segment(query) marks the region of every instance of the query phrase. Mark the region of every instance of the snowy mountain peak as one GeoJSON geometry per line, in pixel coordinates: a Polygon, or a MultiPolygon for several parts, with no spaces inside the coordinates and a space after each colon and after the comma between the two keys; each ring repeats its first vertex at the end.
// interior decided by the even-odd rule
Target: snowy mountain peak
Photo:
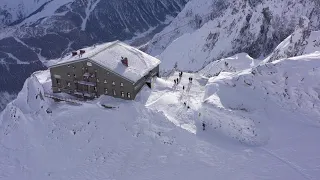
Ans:
{"type": "Polygon", "coordinates": [[[278,0],[246,1],[211,1],[204,0],[200,1],[190,1],[182,12],[162,32],[155,36],[149,44],[147,52],[153,55],[157,55],[162,62],[169,65],[162,68],[164,72],[173,68],[172,64],[172,60],[186,64],[181,67],[182,70],[197,71],[201,69],[207,64],[213,61],[239,53],[245,52],[255,59],[262,59],[267,56],[286,38],[296,30],[301,29],[309,29],[310,32],[320,28],[320,23],[318,16],[320,13],[319,8],[319,2],[311,0],[304,0],[297,2],[293,2],[289,0],[282,1],[278,0]],[[190,46],[188,42],[193,42],[190,46]]]}

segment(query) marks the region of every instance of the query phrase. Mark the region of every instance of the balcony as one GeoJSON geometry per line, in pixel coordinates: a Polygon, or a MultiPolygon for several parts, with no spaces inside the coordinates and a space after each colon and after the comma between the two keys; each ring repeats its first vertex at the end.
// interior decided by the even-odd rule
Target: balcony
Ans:
{"type": "Polygon", "coordinates": [[[85,72],[83,75],[84,78],[90,78],[88,77],[94,78],[95,77],[95,73],[93,73],[85,72]]]}
{"type": "Polygon", "coordinates": [[[78,84],[92,86],[92,87],[96,86],[96,83],[95,82],[81,81],[76,81],[78,84]]]}
{"type": "Polygon", "coordinates": [[[86,97],[92,98],[96,96],[96,94],[95,93],[91,93],[83,91],[74,91],[74,93],[72,94],[86,97]]]}

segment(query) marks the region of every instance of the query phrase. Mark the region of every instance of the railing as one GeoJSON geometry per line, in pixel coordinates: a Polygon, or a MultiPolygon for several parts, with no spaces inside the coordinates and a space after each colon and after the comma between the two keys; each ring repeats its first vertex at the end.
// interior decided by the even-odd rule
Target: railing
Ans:
{"type": "Polygon", "coordinates": [[[83,81],[75,81],[79,84],[91,86],[96,86],[96,83],[95,82],[83,81]]]}

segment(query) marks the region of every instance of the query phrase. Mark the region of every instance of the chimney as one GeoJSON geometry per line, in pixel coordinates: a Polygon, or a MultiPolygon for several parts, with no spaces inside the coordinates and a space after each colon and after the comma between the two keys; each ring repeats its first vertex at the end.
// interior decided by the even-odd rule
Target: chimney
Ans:
{"type": "Polygon", "coordinates": [[[79,57],[79,58],[82,57],[82,56],[85,52],[85,50],[80,50],[79,57]]]}
{"type": "Polygon", "coordinates": [[[121,60],[122,64],[126,66],[127,68],[128,66],[128,60],[125,56],[125,58],[121,57],[122,59],[121,60]]]}
{"type": "Polygon", "coordinates": [[[76,50],[75,52],[74,50],[72,53],[72,56],[76,56],[77,54],[76,50]]]}

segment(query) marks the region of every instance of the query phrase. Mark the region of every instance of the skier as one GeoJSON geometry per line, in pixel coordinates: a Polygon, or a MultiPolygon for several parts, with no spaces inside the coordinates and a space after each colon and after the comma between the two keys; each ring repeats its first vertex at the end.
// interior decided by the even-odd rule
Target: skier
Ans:
{"type": "Polygon", "coordinates": [[[203,122],[202,123],[203,131],[205,131],[206,124],[203,122]]]}
{"type": "Polygon", "coordinates": [[[176,84],[176,79],[174,79],[174,84],[176,84]]]}
{"type": "Polygon", "coordinates": [[[179,79],[177,77],[176,82],[177,80],[177,85],[179,83],[179,79]]]}
{"type": "Polygon", "coordinates": [[[186,106],[186,102],[184,102],[184,106],[186,106]]]}
{"type": "Polygon", "coordinates": [[[183,85],[183,92],[185,88],[183,85]]]}

